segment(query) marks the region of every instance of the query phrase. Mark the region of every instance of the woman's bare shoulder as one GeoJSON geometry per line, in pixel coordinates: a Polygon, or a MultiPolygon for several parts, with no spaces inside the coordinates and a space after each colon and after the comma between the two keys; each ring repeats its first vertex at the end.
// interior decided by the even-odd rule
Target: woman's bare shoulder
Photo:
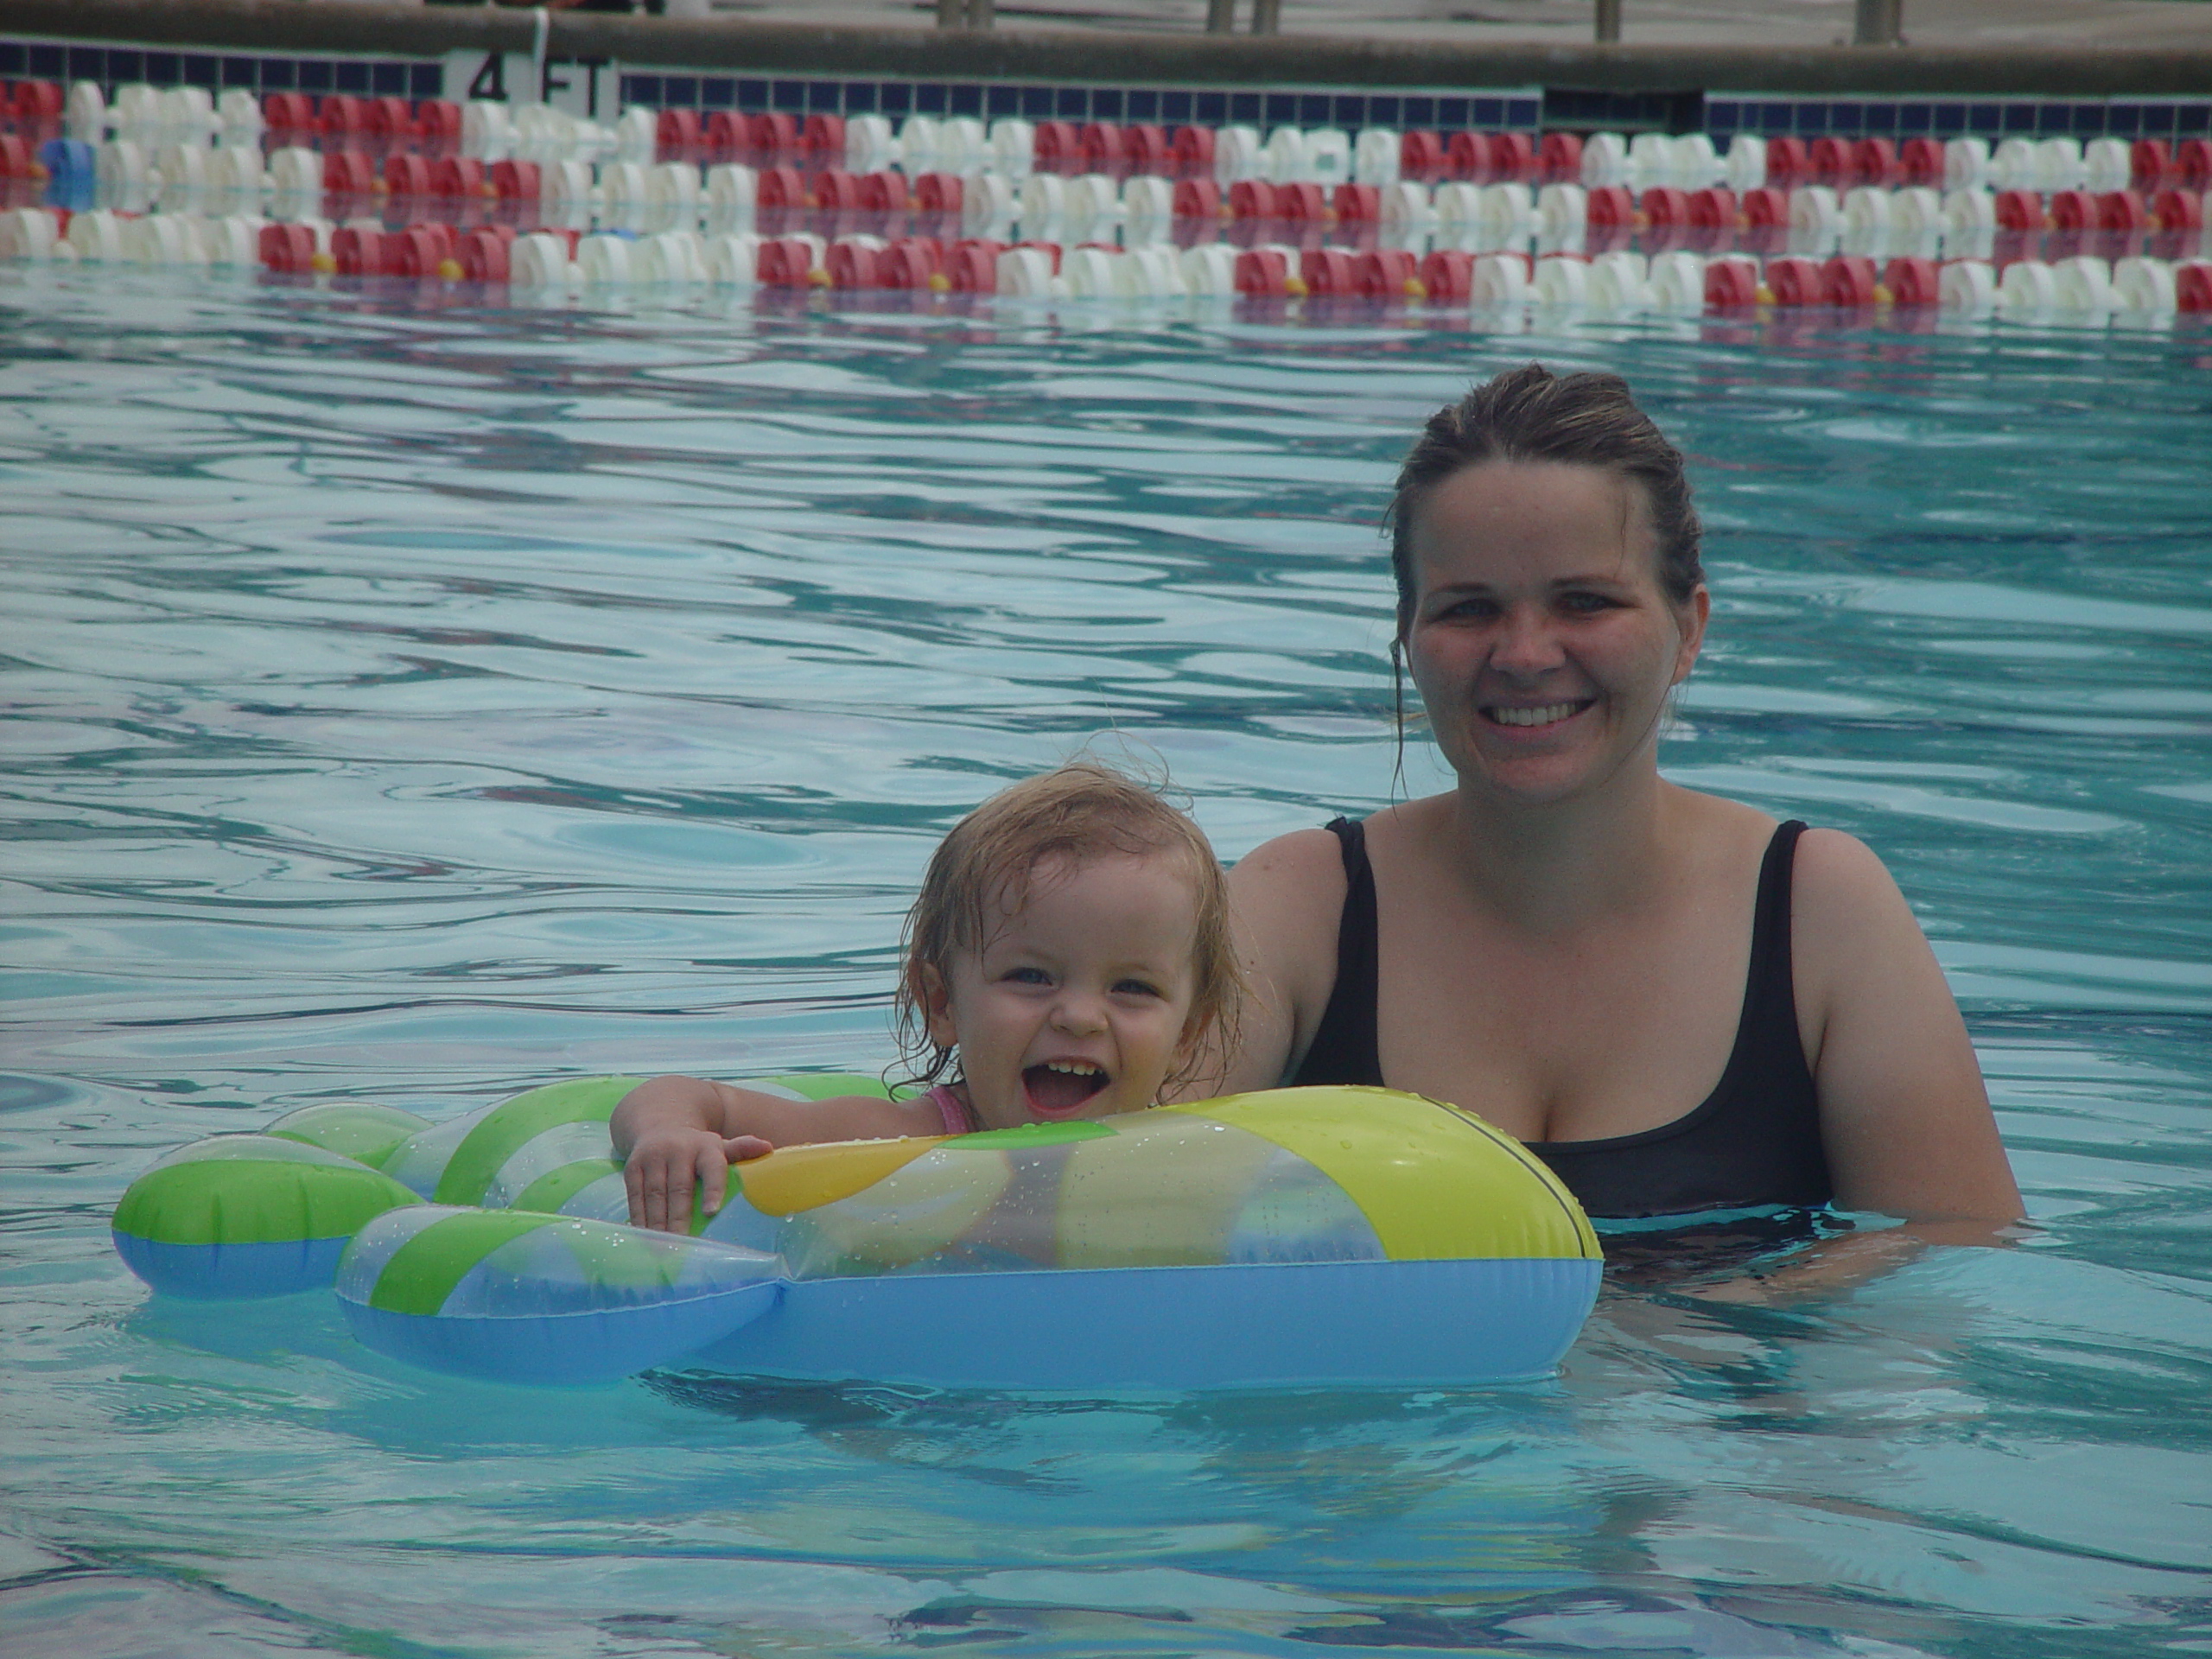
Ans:
{"type": "Polygon", "coordinates": [[[1309,939],[1332,949],[1347,887],[1340,843],[1334,834],[1322,828],[1296,830],[1266,842],[1239,860],[1227,876],[1242,927],[1262,956],[1272,956],[1293,941],[1309,939]]]}
{"type": "Polygon", "coordinates": [[[1243,857],[1231,868],[1230,879],[1255,887],[1286,881],[1299,882],[1333,869],[1342,880],[1340,842],[1335,834],[1326,829],[1311,828],[1288,832],[1260,844],[1243,857]]]}
{"type": "Polygon", "coordinates": [[[1855,836],[1836,829],[1808,828],[1799,838],[1793,870],[1792,912],[1800,931],[1841,943],[1910,918],[1910,911],[1895,880],[1878,855],[1855,836]]]}

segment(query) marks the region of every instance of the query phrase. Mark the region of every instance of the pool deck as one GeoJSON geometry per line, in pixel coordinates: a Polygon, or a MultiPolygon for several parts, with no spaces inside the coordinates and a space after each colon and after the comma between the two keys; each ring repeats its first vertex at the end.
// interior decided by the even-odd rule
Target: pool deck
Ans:
{"type": "MultiPolygon", "coordinates": [[[[2072,48],[2084,49],[2212,47],[2212,2],[2196,0],[1904,0],[1904,34],[1909,44],[1955,48],[2072,48]]],[[[1282,26],[1285,35],[1471,45],[1506,44],[1583,45],[1592,41],[1592,0],[1282,0],[1282,26]]],[[[1853,0],[1622,0],[1623,45],[1806,48],[1849,44],[1853,27],[1853,0]]],[[[996,0],[1001,29],[1077,29],[1189,33],[1203,29],[1205,0],[996,0]]],[[[711,0],[714,16],[766,22],[895,29],[934,27],[934,0],[711,0]]],[[[1239,27],[1249,24],[1251,0],[1236,0],[1239,27]]]]}
{"type": "Polygon", "coordinates": [[[1199,0],[1014,0],[992,31],[938,29],[932,5],[909,0],[735,0],[744,7],[693,19],[357,0],[0,0],[0,29],[27,38],[196,47],[207,51],[323,52],[429,57],[464,53],[533,54],[549,60],[785,75],[873,76],[1042,84],[1247,87],[1573,87],[1633,93],[1703,91],[1853,96],[2212,99],[2212,0],[2012,0],[1999,7],[1963,0],[1904,0],[1906,45],[1838,46],[1849,24],[1852,0],[1624,0],[1624,41],[1592,44],[1590,0],[1289,0],[1280,35],[1204,34],[1199,0]]]}

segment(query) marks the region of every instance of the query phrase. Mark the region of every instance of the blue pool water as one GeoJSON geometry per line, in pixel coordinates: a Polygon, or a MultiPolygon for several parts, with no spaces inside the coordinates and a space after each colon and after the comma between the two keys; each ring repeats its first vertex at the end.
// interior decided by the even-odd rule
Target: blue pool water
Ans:
{"type": "Polygon", "coordinates": [[[2212,344],[2204,331],[1904,334],[1830,325],[1646,324],[1511,337],[1346,315],[1306,326],[1060,327],[1020,317],[448,310],[410,299],[55,271],[0,275],[0,692],[6,702],[4,1249],[0,1249],[0,1649],[28,1655],[1077,1655],[2106,1656],[2202,1652],[2212,1643],[2212,505],[2203,441],[2212,344]],[[1394,462],[1419,417],[1478,376],[1529,357],[1621,368],[1694,459],[1718,604],[1713,642],[1663,755],[1672,776],[1865,836],[1901,877],[1964,1001],[2038,1232],[2010,1250],[1932,1249],[1866,1283],[1780,1306],[1732,1301],[1719,1268],[1617,1276],[1559,1380],[1505,1390],[1072,1400],[656,1378],[582,1395],[480,1389],[404,1371],[351,1344],[327,1298],[213,1311],[151,1302],[109,1249],[105,1219],[122,1186],[161,1149],[318,1099],[360,1096],[442,1116],[559,1076],[656,1067],[732,1075],[880,1060],[896,923],[935,836],[990,788],[1107,731],[1165,757],[1225,855],[1391,791],[1386,592],[1374,521],[1394,462]]]}

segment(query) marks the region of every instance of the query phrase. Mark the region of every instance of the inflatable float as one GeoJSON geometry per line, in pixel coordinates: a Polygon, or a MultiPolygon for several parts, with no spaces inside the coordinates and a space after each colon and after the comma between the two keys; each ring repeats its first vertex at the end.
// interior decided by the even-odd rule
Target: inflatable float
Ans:
{"type": "MultiPolygon", "coordinates": [[[[1313,1087],[1246,1094],[1111,1118],[944,1136],[789,1147],[734,1167],[728,1202],[685,1236],[632,1229],[607,1118],[638,1079],[613,1077],[551,1084],[443,1125],[389,1108],[337,1102],[289,1114],[259,1134],[219,1136],[168,1154],[129,1187],[112,1221],[118,1253],[158,1293],[198,1298],[265,1297],[334,1287],[355,1338],[390,1357],[480,1380],[543,1384],[601,1383],[668,1363],[778,1377],[1052,1389],[1498,1382],[1547,1375],[1574,1339],[1595,1299],[1602,1259],[1588,1219],[1549,1171],[1516,1141],[1457,1109],[1385,1089],[1313,1087]]],[[[874,1077],[815,1075],[750,1084],[801,1098],[882,1090],[874,1077]]]]}

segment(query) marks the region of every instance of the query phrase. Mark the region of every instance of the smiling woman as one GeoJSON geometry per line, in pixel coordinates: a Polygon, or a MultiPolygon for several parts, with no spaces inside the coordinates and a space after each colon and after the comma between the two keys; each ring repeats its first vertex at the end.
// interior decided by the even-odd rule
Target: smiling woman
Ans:
{"type": "Polygon", "coordinates": [[[1922,1221],[2007,1222],[2019,1202],[1957,1007],[1902,895],[1878,860],[1858,841],[1668,784],[1657,772],[1656,740],[1669,693],[1694,668],[1710,612],[1682,459],[1610,374],[1554,375],[1534,364],[1499,377],[1433,416],[1402,470],[1392,512],[1400,652],[1457,785],[1448,792],[1263,844],[1230,875],[1253,997],[1228,1084],[1382,1083],[1465,1106],[1531,1144],[1596,1216],[1624,1217],[1829,1203],[1922,1221]]]}

